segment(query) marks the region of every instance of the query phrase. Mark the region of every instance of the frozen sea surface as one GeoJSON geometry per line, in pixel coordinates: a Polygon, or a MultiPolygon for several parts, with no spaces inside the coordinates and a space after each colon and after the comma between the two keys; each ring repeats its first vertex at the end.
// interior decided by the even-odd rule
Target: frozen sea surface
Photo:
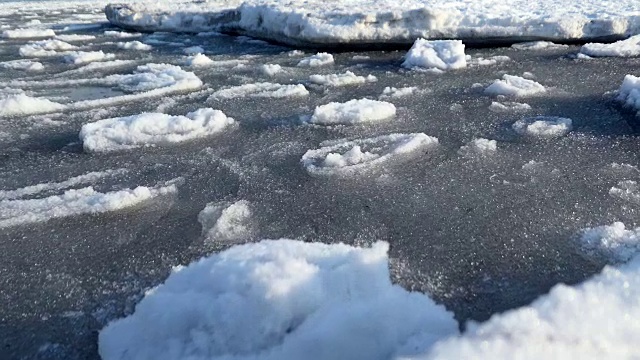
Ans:
{"type": "MultiPolygon", "coordinates": [[[[340,243],[367,248],[380,241],[387,242],[391,282],[445,307],[464,329],[468,320],[484,321],[496,313],[528,305],[558,283],[576,284],[597,275],[611,258],[593,253],[597,238],[587,250],[578,240],[586,229],[621,223],[601,233],[609,234],[603,244],[623,232],[625,252],[634,250],[640,207],[640,172],[635,77],[628,78],[622,95],[616,94],[627,74],[638,76],[638,57],[584,58],[578,46],[556,46],[466,49],[469,60],[509,56],[510,60],[440,72],[403,69],[405,51],[331,52],[334,62],[318,67],[296,66],[318,52],[276,46],[248,38],[211,33],[196,35],[160,33],[133,34],[128,38],[152,46],[151,50],[118,47],[127,36],[107,23],[101,8],[92,3],[70,2],[59,9],[44,4],[9,5],[0,12],[1,30],[50,29],[67,44],[36,56],[21,56],[20,48],[43,39],[1,38],[0,62],[31,61],[43,64],[39,71],[9,67],[0,70],[0,99],[21,99],[20,112],[0,113],[0,216],[11,216],[15,208],[56,214],[33,222],[3,227],[0,236],[0,359],[98,359],[98,333],[110,322],[130,314],[149,289],[166,281],[174,266],[185,265],[243,242],[285,238],[316,243],[340,243]],[[79,133],[84,124],[157,112],[177,117],[210,107],[235,120],[235,124],[206,136],[108,152],[85,152],[79,133]],[[422,133],[438,139],[437,146],[398,161],[372,162],[373,167],[343,176],[321,176],[307,171],[301,159],[307,151],[396,133],[422,133]],[[356,99],[382,100],[395,105],[395,116],[386,120],[326,126],[305,122],[319,106],[356,99]],[[523,136],[512,127],[520,120],[570,118],[571,129],[555,137],[523,136]],[[534,81],[546,89],[531,96],[513,96],[484,90],[505,75],[534,81]],[[267,93],[288,87],[308,91],[304,96],[211,96],[225,89],[253,89],[264,83],[283,85],[267,93]],[[315,83],[309,77],[349,73],[363,77],[374,76],[378,81],[360,81],[336,87],[315,83]],[[98,196],[80,198],[82,210],[42,207],[89,186],[98,196]],[[102,200],[135,188],[173,189],[127,203],[102,200]],[[65,62],[65,56],[80,51],[115,55],[86,63],[65,62]],[[198,46],[210,60],[191,67],[184,49],[198,46]],[[208,220],[216,231],[203,231],[201,211],[220,207],[220,215],[208,220]],[[35,107],[45,99],[61,106],[35,107]],[[278,71],[264,71],[266,65],[279,65],[278,71]]],[[[510,321],[517,312],[476,329],[460,342],[470,347],[485,332],[510,321]]],[[[186,133],[177,120],[155,130],[169,137],[186,133]]],[[[457,347],[449,341],[437,349],[447,355],[457,347]]],[[[636,265],[620,270],[624,276],[636,277],[636,265]]],[[[381,154],[385,150],[362,147],[362,153],[381,154]]],[[[297,261],[310,263],[310,248],[297,261]]],[[[386,254],[377,247],[378,259],[386,264],[386,254]]],[[[362,289],[356,280],[343,289],[362,289]]],[[[610,269],[595,282],[614,275],[610,269]]],[[[387,273],[375,272],[377,281],[387,273]]],[[[149,129],[136,128],[136,135],[149,129]]]]}

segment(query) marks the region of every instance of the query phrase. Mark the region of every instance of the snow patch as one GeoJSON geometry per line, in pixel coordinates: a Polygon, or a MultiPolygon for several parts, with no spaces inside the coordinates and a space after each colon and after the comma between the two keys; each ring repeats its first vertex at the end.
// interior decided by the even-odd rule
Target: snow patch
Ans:
{"type": "Polygon", "coordinates": [[[190,55],[203,54],[205,53],[205,49],[200,46],[191,46],[193,47],[188,47],[183,49],[183,53],[187,54],[185,55],[190,55]]]}
{"type": "Polygon", "coordinates": [[[346,124],[350,125],[364,123],[374,122],[388,119],[394,117],[396,113],[396,107],[392,104],[387,102],[367,99],[354,99],[343,103],[334,102],[316,107],[313,114],[309,120],[309,123],[323,125],[333,125],[346,124]]]}
{"type": "Polygon", "coordinates": [[[513,44],[511,47],[518,50],[538,50],[549,49],[564,48],[568,46],[566,45],[556,44],[552,42],[546,41],[534,41],[532,42],[526,42],[513,44]]]}
{"type": "Polygon", "coordinates": [[[640,56],[640,35],[636,35],[627,39],[608,44],[596,43],[588,43],[582,46],[579,53],[592,57],[629,57],[640,56]]]}
{"type": "Polygon", "coordinates": [[[398,98],[409,96],[421,91],[418,87],[404,87],[400,88],[392,87],[385,87],[382,93],[379,98],[381,100],[385,99],[398,98]]]}
{"type": "Polygon", "coordinates": [[[0,67],[7,69],[15,70],[30,71],[41,71],[45,69],[42,63],[25,60],[15,60],[13,61],[0,62],[0,67]]]}
{"type": "Polygon", "coordinates": [[[638,116],[640,116],[640,78],[632,75],[626,75],[618,91],[617,100],[624,103],[624,105],[632,109],[637,112],[638,116]]]}
{"type": "Polygon", "coordinates": [[[47,38],[57,36],[53,30],[49,29],[26,28],[24,29],[5,30],[1,33],[3,38],[47,38]]]}
{"type": "Polygon", "coordinates": [[[105,53],[101,51],[89,51],[91,52],[77,51],[67,52],[64,57],[64,61],[76,65],[86,64],[88,63],[113,59],[116,58],[114,54],[105,53]]]}
{"type": "Polygon", "coordinates": [[[483,138],[478,138],[471,141],[465,145],[460,148],[458,152],[461,155],[469,157],[478,156],[489,156],[494,154],[498,151],[497,145],[497,141],[483,138]]]}
{"type": "Polygon", "coordinates": [[[59,55],[59,51],[67,51],[76,49],[76,47],[66,42],[60,40],[54,39],[49,40],[45,40],[33,42],[24,45],[19,48],[19,54],[24,57],[46,57],[59,55]]]}
{"type": "Polygon", "coordinates": [[[205,55],[200,53],[190,56],[188,56],[184,62],[184,64],[188,66],[199,67],[209,66],[215,63],[215,62],[205,55]]]}
{"type": "Polygon", "coordinates": [[[592,253],[603,255],[615,262],[624,262],[628,261],[636,254],[640,252],[640,228],[630,229],[626,229],[625,224],[621,222],[616,222],[611,225],[602,226],[585,229],[580,238],[580,243],[585,250],[592,253]]]}
{"type": "Polygon", "coordinates": [[[412,47],[406,55],[402,66],[408,68],[414,68],[416,67],[429,69],[448,70],[466,68],[467,64],[465,53],[465,45],[459,40],[428,40],[420,38],[416,40],[412,47]]]}
{"type": "Polygon", "coordinates": [[[273,76],[279,73],[283,70],[281,65],[275,64],[265,64],[260,67],[260,71],[265,75],[269,76],[273,76]]]}
{"type": "Polygon", "coordinates": [[[490,106],[489,105],[489,110],[496,112],[525,112],[531,110],[531,106],[529,104],[516,102],[492,102],[490,106]]]}

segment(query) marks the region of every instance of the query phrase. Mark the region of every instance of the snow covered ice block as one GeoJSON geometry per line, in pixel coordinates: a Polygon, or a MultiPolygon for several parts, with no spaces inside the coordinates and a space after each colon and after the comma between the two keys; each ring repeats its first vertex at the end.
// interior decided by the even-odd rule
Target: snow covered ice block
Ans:
{"type": "Polygon", "coordinates": [[[621,102],[626,106],[637,112],[638,116],[640,116],[640,78],[632,75],[626,75],[621,86],[618,91],[617,100],[621,102]]]}
{"type": "Polygon", "coordinates": [[[396,109],[394,105],[388,102],[366,99],[354,99],[343,103],[333,102],[316,107],[313,114],[309,120],[309,123],[323,125],[337,125],[344,124],[349,125],[380,121],[394,117],[396,113],[396,109]]]}
{"type": "Polygon", "coordinates": [[[417,67],[429,69],[447,70],[465,68],[467,65],[465,53],[465,45],[459,40],[435,40],[431,41],[421,38],[416,41],[406,55],[402,67],[411,68],[417,67]]]}
{"type": "Polygon", "coordinates": [[[199,260],[187,266],[175,267],[164,283],[147,292],[130,316],[114,321],[101,330],[98,341],[99,353],[103,360],[132,360],[136,359],[193,360],[227,359],[300,360],[385,359],[391,357],[409,341],[419,337],[425,347],[440,339],[457,333],[457,324],[452,314],[422,293],[410,292],[390,282],[388,244],[381,241],[366,249],[339,244],[308,243],[290,240],[265,240],[260,242],[235,246],[227,250],[199,260]]]}
{"type": "Polygon", "coordinates": [[[85,150],[92,152],[104,152],[128,149],[145,146],[162,145],[187,141],[211,135],[219,132],[228,126],[234,123],[233,119],[226,116],[223,112],[209,108],[202,108],[183,116],[173,116],[161,113],[147,113],[126,117],[106,119],[83,125],[79,135],[85,150]]]}
{"type": "Polygon", "coordinates": [[[438,139],[422,133],[412,133],[410,134],[396,134],[384,135],[376,137],[331,143],[314,150],[309,150],[303,155],[301,162],[304,168],[311,174],[317,175],[350,174],[374,169],[393,159],[395,161],[405,158],[409,158],[413,155],[420,154],[423,150],[432,148],[438,145],[438,139]]]}
{"type": "Polygon", "coordinates": [[[629,57],[640,56],[640,35],[636,35],[627,39],[608,44],[600,43],[589,43],[582,46],[580,52],[581,53],[591,57],[629,57]]]}
{"type": "Polygon", "coordinates": [[[197,53],[197,54],[186,57],[184,64],[188,66],[197,67],[203,67],[211,65],[213,65],[215,62],[211,59],[205,55],[201,53],[197,53]]]}
{"type": "Polygon", "coordinates": [[[496,80],[485,89],[485,93],[491,95],[501,95],[521,97],[530,96],[546,92],[546,88],[542,85],[534,81],[517,76],[509,75],[505,74],[502,80],[496,80]]]}
{"type": "Polygon", "coordinates": [[[552,138],[564,136],[572,129],[572,120],[568,118],[548,116],[537,116],[535,117],[527,118],[516,121],[512,126],[513,130],[520,135],[539,138],[552,138]]]}
{"type": "Polygon", "coordinates": [[[37,98],[22,94],[14,94],[0,99],[0,116],[7,116],[28,115],[57,112],[64,110],[66,106],[49,100],[44,98],[37,98]]]}

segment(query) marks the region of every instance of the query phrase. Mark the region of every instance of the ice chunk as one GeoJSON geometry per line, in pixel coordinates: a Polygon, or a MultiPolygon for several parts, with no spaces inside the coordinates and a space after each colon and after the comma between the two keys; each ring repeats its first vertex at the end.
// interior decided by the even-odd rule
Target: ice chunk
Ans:
{"type": "Polygon", "coordinates": [[[380,242],[369,248],[357,248],[341,244],[308,243],[289,240],[266,241],[236,246],[183,267],[176,267],[163,284],[147,292],[131,316],[109,323],[99,334],[99,353],[103,360],[148,359],[183,360],[228,359],[315,360],[338,359],[378,359],[388,357],[411,338],[418,335],[427,340],[425,345],[457,332],[457,325],[451,313],[423,294],[409,292],[390,281],[388,251],[388,244],[380,242]]]}
{"type": "Polygon", "coordinates": [[[476,58],[470,58],[470,55],[467,62],[469,66],[488,66],[511,61],[511,58],[507,56],[503,56],[497,55],[499,56],[494,56],[487,58],[480,57],[476,58]]]}
{"type": "Polygon", "coordinates": [[[336,87],[350,85],[358,84],[362,84],[368,82],[373,82],[378,81],[376,77],[372,75],[368,75],[367,77],[355,75],[352,71],[347,71],[343,74],[315,75],[311,75],[309,78],[310,82],[316,84],[336,87]]]}
{"type": "Polygon", "coordinates": [[[179,85],[182,84],[187,85],[191,85],[195,88],[202,86],[202,81],[192,72],[188,72],[183,70],[177,66],[166,64],[148,64],[139,66],[134,74],[118,75],[120,74],[107,76],[107,81],[115,83],[123,90],[132,92],[143,91],[179,85]]]}
{"type": "Polygon", "coordinates": [[[200,53],[197,53],[197,54],[190,56],[187,57],[185,61],[185,65],[190,66],[197,67],[201,67],[208,66],[214,64],[214,63],[215,62],[205,55],[200,53]]]}
{"type": "Polygon", "coordinates": [[[630,229],[626,229],[625,224],[621,222],[616,222],[611,225],[588,228],[584,230],[580,238],[580,242],[585,250],[605,256],[615,262],[624,262],[628,261],[634,256],[640,252],[640,228],[630,229]]]}
{"type": "Polygon", "coordinates": [[[1,33],[3,38],[47,38],[57,36],[53,30],[49,29],[26,28],[24,29],[5,30],[1,33]]]}
{"type": "Polygon", "coordinates": [[[422,39],[417,39],[409,51],[406,55],[402,66],[408,68],[421,67],[419,68],[446,70],[465,68],[467,65],[465,53],[465,45],[459,40],[426,40],[422,39]]]}
{"type": "Polygon", "coordinates": [[[115,58],[115,55],[104,52],[100,50],[101,51],[89,51],[91,52],[77,51],[67,52],[64,58],[65,62],[77,65],[89,63],[97,61],[101,61],[108,60],[115,58]]]}
{"type": "Polygon", "coordinates": [[[531,110],[531,106],[529,104],[516,102],[492,102],[489,108],[491,111],[498,112],[525,112],[531,110]]]}
{"type": "Polygon", "coordinates": [[[204,48],[203,48],[200,46],[194,46],[190,47],[183,49],[183,52],[188,55],[204,54],[205,52],[204,48]]]}
{"type": "Polygon", "coordinates": [[[183,116],[172,116],[160,113],[147,113],[126,117],[106,119],[83,125],[79,135],[85,150],[93,152],[103,152],[127,149],[144,146],[151,146],[182,142],[218,133],[228,126],[234,123],[233,119],[226,116],[223,112],[209,108],[202,108],[183,116]]]}
{"type": "Polygon", "coordinates": [[[50,40],[45,40],[33,42],[24,45],[19,48],[19,54],[24,57],[41,57],[54,56],[59,55],[59,51],[67,51],[76,49],[76,47],[66,42],[55,39],[50,40]]]}
{"type": "Polygon", "coordinates": [[[309,121],[310,123],[324,125],[355,124],[380,121],[394,117],[396,113],[396,109],[394,105],[388,102],[365,99],[354,99],[344,103],[332,102],[328,104],[317,106],[309,121]]]}
{"type": "Polygon", "coordinates": [[[298,62],[297,67],[317,67],[321,66],[330,65],[334,63],[334,59],[333,55],[325,52],[321,52],[316,54],[309,57],[304,58],[298,62]]]}
{"type": "Polygon", "coordinates": [[[140,33],[124,32],[118,31],[114,31],[108,30],[110,31],[104,31],[104,35],[106,36],[120,38],[128,38],[139,37],[143,35],[140,33]]]}
{"type": "Polygon", "coordinates": [[[640,78],[632,75],[626,75],[621,86],[618,91],[617,100],[624,103],[628,107],[637,112],[638,116],[640,116],[640,78]]]}
{"type": "Polygon", "coordinates": [[[0,62],[0,67],[7,69],[17,70],[30,71],[39,71],[44,70],[43,64],[39,62],[30,61],[26,60],[16,60],[12,61],[0,62]]]}
{"type": "Polygon", "coordinates": [[[118,210],[140,204],[157,196],[177,191],[175,184],[163,187],[153,188],[141,186],[135,188],[103,193],[95,191],[92,187],[88,187],[76,190],[74,189],[65,191],[63,195],[52,196],[40,199],[18,200],[0,200],[0,228],[45,221],[55,218],[67,217],[87,213],[101,213],[118,210]]]}
{"type": "Polygon", "coordinates": [[[464,156],[472,157],[477,155],[484,156],[489,156],[497,152],[497,141],[483,138],[478,138],[471,141],[459,149],[458,153],[464,156]]]}
{"type": "Polygon", "coordinates": [[[421,91],[416,87],[404,87],[400,88],[392,87],[385,87],[382,93],[379,98],[382,99],[397,98],[409,96],[415,93],[421,91]]]}
{"type": "Polygon", "coordinates": [[[505,74],[502,80],[497,80],[485,89],[485,93],[492,95],[501,95],[521,97],[534,95],[546,92],[546,88],[542,85],[532,80],[526,79],[518,76],[514,76],[505,74]]]}
{"type": "Polygon", "coordinates": [[[308,90],[301,84],[289,85],[284,85],[276,83],[262,82],[231,87],[214,92],[209,98],[209,100],[216,100],[238,98],[244,97],[265,98],[278,98],[299,97],[308,96],[309,94],[308,90]]]}
{"type": "Polygon", "coordinates": [[[31,97],[25,94],[14,94],[3,98],[0,97],[0,116],[30,115],[33,114],[50,113],[64,110],[66,106],[43,98],[37,98],[31,97]]]}
{"type": "Polygon", "coordinates": [[[55,39],[60,40],[66,42],[81,41],[85,41],[92,40],[96,39],[96,36],[91,35],[71,34],[63,34],[61,35],[57,35],[56,34],[55,39]]]}
{"type": "Polygon", "coordinates": [[[572,120],[568,118],[548,116],[537,116],[535,117],[527,118],[516,121],[512,126],[513,130],[517,133],[521,135],[542,138],[552,138],[564,136],[572,129],[572,120]]]}
{"type": "Polygon", "coordinates": [[[198,220],[202,225],[203,233],[209,241],[234,242],[248,240],[253,236],[255,231],[252,222],[252,213],[249,202],[245,200],[241,200],[233,203],[225,202],[219,203],[210,203],[198,214],[198,220]]]}
{"type": "Polygon", "coordinates": [[[121,49],[133,50],[144,51],[148,51],[153,49],[154,48],[150,45],[145,44],[139,41],[132,41],[130,42],[119,42],[117,43],[117,47],[121,49]]]}
{"type": "Polygon", "coordinates": [[[629,57],[640,56],[640,35],[636,35],[624,40],[609,44],[595,43],[588,43],[582,46],[579,53],[592,57],[629,57]]]}
{"type": "Polygon", "coordinates": [[[265,64],[260,67],[261,72],[266,75],[269,76],[273,76],[282,71],[282,67],[280,65],[276,64],[265,64]]]}
{"type": "Polygon", "coordinates": [[[422,133],[415,133],[411,134],[392,134],[369,138],[340,142],[322,147],[318,149],[306,151],[301,160],[302,164],[309,173],[317,175],[349,174],[371,170],[391,160],[397,161],[408,157],[413,154],[419,154],[426,149],[434,148],[438,143],[437,138],[428,136],[422,133]]]}

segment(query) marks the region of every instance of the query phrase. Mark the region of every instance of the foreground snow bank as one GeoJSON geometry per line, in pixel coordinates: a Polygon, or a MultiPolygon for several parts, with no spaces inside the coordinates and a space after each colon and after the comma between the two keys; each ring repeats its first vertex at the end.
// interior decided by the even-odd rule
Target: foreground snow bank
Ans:
{"type": "Polygon", "coordinates": [[[503,2],[495,0],[406,0],[402,1],[386,0],[377,1],[359,0],[332,2],[321,0],[295,0],[283,2],[276,0],[225,0],[212,2],[194,2],[188,5],[160,3],[154,6],[149,4],[109,5],[105,10],[108,19],[115,25],[130,29],[149,31],[187,31],[196,32],[209,31],[236,32],[295,45],[304,44],[326,45],[337,44],[355,44],[368,45],[377,43],[410,44],[419,38],[430,39],[454,39],[482,41],[503,40],[515,41],[548,40],[557,41],[628,36],[637,33],[640,28],[640,11],[635,0],[604,1],[598,0],[569,0],[565,1],[543,0],[534,1],[518,0],[503,2]]]}
{"type": "Polygon", "coordinates": [[[183,116],[173,116],[161,113],[147,113],[126,117],[106,119],[83,125],[79,135],[85,150],[95,152],[102,152],[127,149],[143,146],[150,146],[182,142],[211,135],[220,132],[226,127],[234,123],[233,119],[226,116],[223,112],[209,108],[202,108],[183,116]]]}
{"type": "Polygon", "coordinates": [[[322,125],[333,125],[346,124],[351,125],[355,124],[380,121],[391,118],[396,115],[396,109],[394,105],[388,102],[365,99],[355,99],[342,103],[332,102],[328,104],[317,106],[309,121],[310,123],[322,125]]]}
{"type": "Polygon", "coordinates": [[[406,55],[402,66],[408,68],[421,67],[419,68],[445,70],[465,68],[467,65],[465,51],[465,45],[459,40],[445,40],[429,41],[421,38],[416,41],[406,55]]]}
{"type": "Polygon", "coordinates": [[[438,139],[422,133],[414,133],[410,134],[393,134],[350,141],[339,141],[314,150],[309,150],[302,156],[301,163],[310,174],[318,175],[351,174],[358,172],[362,172],[377,168],[391,160],[398,161],[404,158],[408,158],[412,155],[419,154],[426,149],[432,148],[438,145],[438,139]]]}
{"type": "Polygon", "coordinates": [[[237,359],[312,360],[337,359],[387,359],[413,339],[419,338],[425,347],[439,339],[457,332],[457,325],[450,313],[423,294],[409,292],[391,282],[389,277],[388,244],[380,242],[369,248],[356,248],[341,244],[328,245],[287,240],[276,240],[238,246],[183,267],[176,267],[165,283],[148,292],[129,317],[112,322],[99,334],[99,352],[104,360],[147,359],[183,360],[237,359]]]}

